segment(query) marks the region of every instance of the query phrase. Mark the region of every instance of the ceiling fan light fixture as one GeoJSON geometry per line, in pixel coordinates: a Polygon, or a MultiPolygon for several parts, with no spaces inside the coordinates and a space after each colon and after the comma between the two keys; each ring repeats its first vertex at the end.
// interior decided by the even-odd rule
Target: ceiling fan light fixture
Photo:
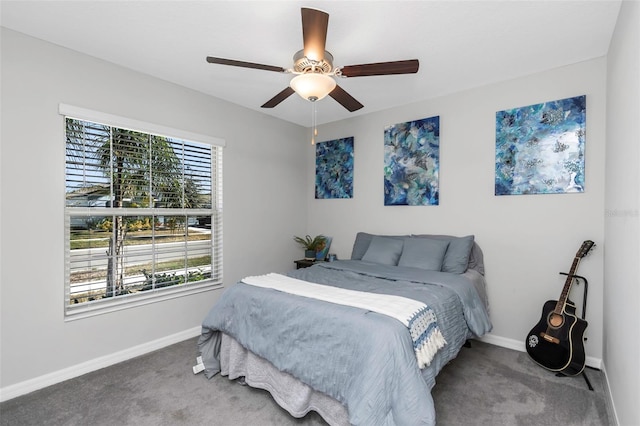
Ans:
{"type": "Polygon", "coordinates": [[[363,108],[362,104],[338,85],[333,78],[340,77],[350,77],[376,76],[417,73],[419,66],[419,61],[415,59],[351,65],[333,68],[333,55],[326,50],[326,43],[329,14],[317,9],[302,7],[301,11],[303,43],[303,49],[296,52],[293,57],[293,67],[289,69],[277,66],[209,56],[205,57],[208,63],[224,65],[282,73],[290,73],[296,76],[291,80],[289,85],[262,105],[261,108],[273,108],[296,92],[304,99],[314,102],[329,95],[351,113],[363,108]]]}
{"type": "Polygon", "coordinates": [[[291,88],[304,99],[314,102],[322,99],[328,95],[336,86],[335,80],[331,77],[324,74],[312,72],[298,75],[291,80],[290,85],[291,88]]]}

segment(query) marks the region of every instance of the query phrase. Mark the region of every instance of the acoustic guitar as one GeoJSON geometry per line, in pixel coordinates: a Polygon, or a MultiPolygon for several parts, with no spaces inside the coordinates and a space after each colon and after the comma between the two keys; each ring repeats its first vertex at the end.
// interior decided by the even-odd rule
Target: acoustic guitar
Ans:
{"type": "Polygon", "coordinates": [[[576,272],[581,259],[585,257],[595,245],[593,241],[587,240],[582,245],[576,254],[562,291],[559,300],[549,300],[543,306],[541,319],[528,334],[526,340],[526,349],[531,358],[544,368],[569,376],[574,376],[580,374],[585,366],[584,335],[587,325],[586,321],[576,316],[576,307],[568,298],[574,278],[576,272]]]}

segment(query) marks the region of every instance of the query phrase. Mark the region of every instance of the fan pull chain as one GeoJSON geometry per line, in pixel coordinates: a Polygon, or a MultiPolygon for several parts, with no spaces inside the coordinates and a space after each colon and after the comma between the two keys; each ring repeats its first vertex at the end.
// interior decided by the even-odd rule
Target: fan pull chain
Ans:
{"type": "Polygon", "coordinates": [[[313,107],[312,112],[312,131],[311,144],[315,146],[315,138],[317,135],[317,112],[316,103],[312,102],[313,107]]]}

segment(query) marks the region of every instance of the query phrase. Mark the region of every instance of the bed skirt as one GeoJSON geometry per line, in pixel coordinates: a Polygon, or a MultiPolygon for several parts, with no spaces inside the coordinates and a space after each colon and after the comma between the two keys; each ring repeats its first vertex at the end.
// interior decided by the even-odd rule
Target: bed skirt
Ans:
{"type": "Polygon", "coordinates": [[[221,374],[232,380],[243,377],[245,382],[251,387],[263,389],[269,392],[278,404],[296,418],[304,417],[310,411],[317,411],[325,421],[333,426],[349,425],[348,414],[347,410],[340,402],[321,392],[316,391],[289,374],[280,371],[268,361],[247,350],[234,339],[226,334],[222,334],[220,354],[221,374]]]}

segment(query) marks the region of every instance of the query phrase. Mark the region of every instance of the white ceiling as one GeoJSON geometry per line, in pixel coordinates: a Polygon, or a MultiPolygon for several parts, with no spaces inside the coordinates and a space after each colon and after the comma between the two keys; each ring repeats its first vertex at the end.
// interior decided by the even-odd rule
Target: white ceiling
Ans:
{"type": "Polygon", "coordinates": [[[421,61],[418,74],[348,78],[339,79],[338,84],[366,106],[352,114],[329,97],[317,103],[317,123],[322,124],[468,89],[606,55],[620,6],[619,0],[453,1],[104,1],[1,1],[0,10],[2,26],[81,52],[307,127],[311,125],[311,104],[295,94],[273,109],[260,109],[261,105],[287,86],[291,78],[289,74],[210,64],[205,61],[206,55],[291,68],[293,54],[302,48],[300,7],[311,7],[324,10],[330,14],[326,49],[334,55],[334,66],[412,59],[421,61]]]}

